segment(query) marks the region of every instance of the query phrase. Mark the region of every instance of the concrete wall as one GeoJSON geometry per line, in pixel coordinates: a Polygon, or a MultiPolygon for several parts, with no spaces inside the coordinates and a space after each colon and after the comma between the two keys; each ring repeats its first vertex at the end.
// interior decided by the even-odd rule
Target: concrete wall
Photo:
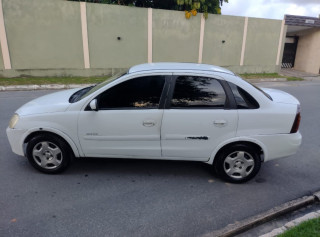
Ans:
{"type": "Polygon", "coordinates": [[[314,29],[310,31],[305,31],[304,34],[299,35],[299,39],[296,54],[295,64],[294,69],[316,74],[320,74],[320,59],[319,55],[320,51],[320,29],[314,29]]]}
{"type": "Polygon", "coordinates": [[[244,29],[245,17],[210,15],[210,17],[206,20],[205,25],[204,38],[204,42],[203,63],[212,64],[222,66],[239,65],[241,56],[244,29]]]}
{"type": "Polygon", "coordinates": [[[18,0],[3,0],[3,11],[11,62],[13,69],[45,69],[68,68],[72,69],[77,68],[83,68],[83,57],[81,31],[81,24],[79,10],[79,5],[71,2],[66,2],[42,0],[30,0],[26,1],[18,0]]]}
{"type": "Polygon", "coordinates": [[[84,76],[112,74],[116,69],[127,68],[140,63],[168,61],[175,62],[199,62],[224,66],[238,73],[251,72],[276,72],[279,68],[278,56],[283,49],[284,39],[280,34],[284,27],[282,21],[263,19],[229,16],[211,15],[205,21],[200,13],[188,20],[184,18],[184,12],[128,7],[101,4],[70,2],[63,0],[0,0],[2,4],[3,16],[0,20],[1,47],[0,58],[0,76],[6,76],[11,77],[24,75],[45,76],[56,76],[71,75],[84,76]],[[7,39],[8,46],[6,54],[6,45],[2,38],[7,39]],[[1,32],[1,24],[4,24],[5,32],[1,32]]]}
{"type": "Polygon", "coordinates": [[[4,64],[2,52],[0,49],[0,71],[3,70],[4,70],[4,64]]]}
{"type": "Polygon", "coordinates": [[[117,6],[113,5],[91,4],[87,4],[88,35],[89,41],[90,63],[92,68],[123,68],[130,67],[137,64],[145,63],[147,60],[147,8],[138,8],[117,6]],[[120,36],[120,40],[116,39],[120,36]]]}
{"type": "Polygon", "coordinates": [[[152,23],[153,27],[152,32],[153,42],[153,62],[163,62],[167,61],[174,62],[197,62],[199,49],[200,15],[193,17],[188,20],[186,20],[184,16],[184,12],[171,11],[167,10],[162,10],[154,9],[152,23]]]}
{"type": "Polygon", "coordinates": [[[248,31],[246,45],[246,56],[244,60],[244,65],[254,65],[258,66],[267,65],[274,65],[275,60],[277,56],[278,48],[278,41],[273,39],[279,38],[281,29],[281,25],[278,20],[263,19],[253,18],[248,19],[248,31]]]}

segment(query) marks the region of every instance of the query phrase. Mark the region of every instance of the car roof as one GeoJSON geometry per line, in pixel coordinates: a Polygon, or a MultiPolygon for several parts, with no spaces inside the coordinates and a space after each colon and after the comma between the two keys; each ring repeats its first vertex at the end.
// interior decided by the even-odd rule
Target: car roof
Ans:
{"type": "Polygon", "coordinates": [[[227,69],[217,66],[205,64],[189,63],[184,63],[166,62],[162,62],[160,63],[149,63],[137,65],[130,68],[128,72],[129,74],[138,72],[147,71],[158,71],[160,70],[173,71],[171,72],[184,70],[199,71],[220,72],[233,75],[235,74],[231,71],[227,69]]]}

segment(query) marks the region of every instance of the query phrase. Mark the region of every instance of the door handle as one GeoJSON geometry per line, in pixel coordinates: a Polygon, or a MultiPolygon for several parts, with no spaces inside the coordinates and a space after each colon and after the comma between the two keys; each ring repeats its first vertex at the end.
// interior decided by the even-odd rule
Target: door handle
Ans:
{"type": "Polygon", "coordinates": [[[227,123],[227,121],[225,120],[215,120],[214,123],[215,126],[222,127],[226,125],[227,123]]]}
{"type": "Polygon", "coordinates": [[[147,121],[143,121],[143,126],[147,127],[151,127],[155,126],[156,122],[155,124],[155,121],[149,120],[145,120],[147,121]]]}

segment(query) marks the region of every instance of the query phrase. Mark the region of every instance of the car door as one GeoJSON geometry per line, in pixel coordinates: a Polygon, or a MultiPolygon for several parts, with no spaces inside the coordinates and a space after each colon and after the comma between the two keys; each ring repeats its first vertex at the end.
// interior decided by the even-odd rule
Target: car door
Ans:
{"type": "Polygon", "coordinates": [[[85,156],[92,157],[129,157],[144,158],[161,157],[160,136],[160,132],[163,110],[160,105],[163,91],[165,87],[166,76],[162,75],[156,75],[154,76],[142,76],[125,81],[114,86],[108,89],[96,97],[97,101],[98,111],[93,111],[89,109],[85,109],[80,112],[78,123],[78,136],[85,156]]]}
{"type": "Polygon", "coordinates": [[[161,131],[161,136],[162,156],[174,159],[195,160],[199,160],[204,161],[208,160],[215,147],[222,142],[230,138],[235,136],[236,132],[238,119],[237,110],[231,108],[227,94],[225,90],[226,83],[222,83],[222,81],[211,77],[187,75],[174,75],[172,81],[173,85],[168,99],[166,104],[166,108],[164,112],[161,131]]]}

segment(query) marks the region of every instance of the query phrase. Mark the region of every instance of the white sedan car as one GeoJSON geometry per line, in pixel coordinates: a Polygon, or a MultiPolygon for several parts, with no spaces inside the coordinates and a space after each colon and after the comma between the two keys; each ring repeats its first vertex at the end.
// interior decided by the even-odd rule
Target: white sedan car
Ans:
{"type": "Polygon", "coordinates": [[[238,183],[252,179],[258,172],[262,162],[295,154],[301,143],[301,135],[298,130],[300,121],[300,108],[299,101],[289,94],[279,90],[257,88],[226,69],[212,65],[185,63],[154,63],[134,66],[124,74],[115,76],[98,85],[84,88],[61,91],[38,98],[22,106],[13,116],[7,129],[7,134],[13,153],[27,157],[32,166],[45,173],[57,173],[66,169],[74,157],[129,158],[200,161],[212,165],[215,172],[222,178],[228,181],[238,183]]]}

